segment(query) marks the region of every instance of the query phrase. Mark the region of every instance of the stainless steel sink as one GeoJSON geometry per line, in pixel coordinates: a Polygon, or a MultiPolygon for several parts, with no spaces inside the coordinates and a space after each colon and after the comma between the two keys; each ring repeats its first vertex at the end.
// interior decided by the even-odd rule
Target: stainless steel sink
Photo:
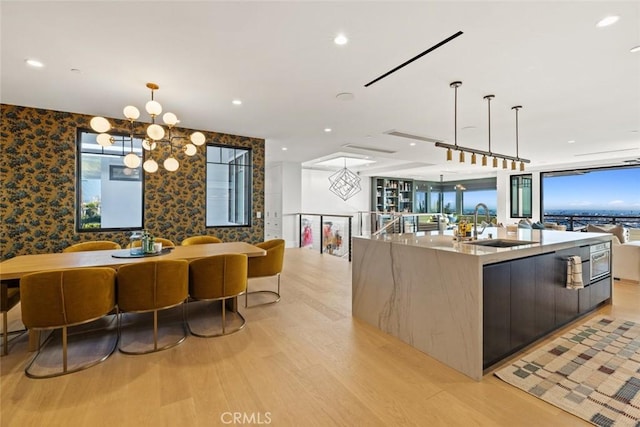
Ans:
{"type": "Polygon", "coordinates": [[[503,248],[519,246],[527,245],[536,243],[538,242],[532,241],[515,240],[503,239],[482,239],[484,240],[479,240],[464,242],[464,243],[472,245],[486,246],[490,247],[503,248]]]}

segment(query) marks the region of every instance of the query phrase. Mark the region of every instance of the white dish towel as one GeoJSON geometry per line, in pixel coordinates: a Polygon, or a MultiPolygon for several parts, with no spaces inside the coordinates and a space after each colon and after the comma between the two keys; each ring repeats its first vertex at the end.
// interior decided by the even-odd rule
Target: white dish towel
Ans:
{"type": "Polygon", "coordinates": [[[582,262],[580,256],[570,256],[567,260],[567,277],[566,288],[571,289],[583,289],[584,285],[582,279],[582,262]]]}

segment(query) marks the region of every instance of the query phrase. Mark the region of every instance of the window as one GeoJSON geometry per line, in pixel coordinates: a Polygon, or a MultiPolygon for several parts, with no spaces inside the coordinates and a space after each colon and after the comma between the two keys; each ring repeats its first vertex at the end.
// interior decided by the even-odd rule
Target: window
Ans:
{"type": "MultiPolygon", "coordinates": [[[[112,135],[116,141],[112,146],[102,147],[96,142],[97,133],[79,130],[77,139],[78,149],[76,221],[76,230],[81,231],[96,231],[138,229],[143,227],[143,174],[141,168],[131,169],[126,167],[123,162],[123,158],[130,150],[130,142],[128,137],[112,135]]],[[[142,156],[141,140],[133,139],[133,151],[142,156]]]]}
{"type": "Polygon", "coordinates": [[[511,176],[510,198],[511,204],[511,217],[516,218],[532,218],[532,175],[521,175],[511,176]]]}
{"type": "Polygon", "coordinates": [[[250,226],[252,169],[251,164],[251,150],[231,147],[207,145],[206,196],[206,227],[218,226],[250,226]]]}

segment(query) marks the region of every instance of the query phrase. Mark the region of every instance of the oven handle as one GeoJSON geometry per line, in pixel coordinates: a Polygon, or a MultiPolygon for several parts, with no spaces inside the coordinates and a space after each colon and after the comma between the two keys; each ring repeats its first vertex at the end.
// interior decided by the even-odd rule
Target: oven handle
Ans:
{"type": "Polygon", "coordinates": [[[603,258],[605,258],[609,255],[609,251],[608,250],[606,251],[602,251],[594,253],[591,254],[591,257],[592,261],[597,261],[603,258]]]}

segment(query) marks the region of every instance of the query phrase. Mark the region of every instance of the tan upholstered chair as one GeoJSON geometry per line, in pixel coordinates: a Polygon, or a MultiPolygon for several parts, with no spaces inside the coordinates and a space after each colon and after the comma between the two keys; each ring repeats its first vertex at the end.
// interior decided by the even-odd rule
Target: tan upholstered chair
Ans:
{"type": "Polygon", "coordinates": [[[224,254],[212,256],[191,261],[189,267],[189,291],[191,299],[202,301],[220,300],[222,307],[222,332],[200,331],[194,331],[193,324],[188,321],[189,330],[194,335],[201,337],[212,337],[231,334],[238,331],[245,326],[245,318],[237,311],[236,315],[241,319],[241,325],[228,332],[226,328],[226,300],[237,297],[246,291],[247,277],[247,256],[243,254],[224,254]]]}
{"type": "Polygon", "coordinates": [[[216,237],[203,235],[204,236],[194,236],[184,239],[181,244],[183,246],[203,244],[216,243],[222,243],[222,240],[216,237]]]}
{"type": "Polygon", "coordinates": [[[75,244],[64,249],[61,251],[65,253],[72,252],[94,251],[103,250],[108,250],[121,249],[121,246],[117,243],[110,241],[89,241],[91,242],[86,242],[75,244]]]}
{"type": "Polygon", "coordinates": [[[262,277],[277,276],[277,291],[265,290],[255,291],[251,292],[247,291],[245,298],[245,307],[248,307],[248,298],[250,294],[265,293],[274,295],[277,299],[270,301],[253,305],[255,306],[274,303],[280,301],[280,275],[282,271],[285,247],[285,241],[282,239],[273,239],[255,245],[267,251],[266,256],[248,258],[248,279],[262,277]]]}
{"type": "MultiPolygon", "coordinates": [[[[164,248],[171,247],[175,247],[175,245],[171,240],[163,238],[158,237],[154,237],[154,241],[157,243],[162,243],[162,247],[164,248]]],[[[141,245],[141,240],[137,240],[133,242],[133,246],[136,247],[140,247],[141,245]]],[[[131,243],[127,245],[127,248],[131,248],[132,244],[131,243]]]]}
{"type": "Polygon", "coordinates": [[[162,346],[158,345],[158,311],[171,308],[185,303],[188,295],[188,262],[184,260],[162,260],[124,265],[119,268],[117,278],[117,300],[119,312],[120,351],[127,354],[145,354],[170,348],[182,342],[186,337],[187,332],[184,326],[184,305],[181,325],[183,333],[175,340],[171,340],[162,346]],[[122,325],[122,317],[125,312],[140,313],[153,312],[153,345],[149,347],[133,341],[132,350],[126,349],[125,339],[128,335],[122,325]]]}
{"type": "Polygon", "coordinates": [[[3,340],[3,355],[8,355],[8,335],[15,332],[8,332],[8,312],[20,302],[20,292],[16,282],[15,286],[8,286],[8,284],[3,283],[0,287],[0,311],[2,312],[3,322],[2,336],[3,340]]]}
{"type": "MultiPolygon", "coordinates": [[[[44,350],[54,334],[49,337],[42,346],[38,343],[38,351],[24,371],[30,378],[48,378],[75,372],[90,367],[107,359],[116,348],[117,336],[115,329],[110,333],[113,342],[97,354],[91,355],[98,346],[84,343],[72,347],[77,350],[79,362],[73,362],[70,368],[68,361],[68,327],[84,324],[102,318],[115,308],[115,270],[104,267],[44,271],[26,275],[21,278],[20,284],[22,319],[25,326],[36,331],[55,329],[62,329],[62,370],[50,371],[51,358],[49,352],[44,350]],[[45,360],[42,364],[36,363],[40,358],[45,360]],[[33,371],[41,371],[44,373],[37,373],[33,371]]],[[[89,332],[83,334],[73,335],[73,339],[80,338],[88,339],[89,332]]]]}

